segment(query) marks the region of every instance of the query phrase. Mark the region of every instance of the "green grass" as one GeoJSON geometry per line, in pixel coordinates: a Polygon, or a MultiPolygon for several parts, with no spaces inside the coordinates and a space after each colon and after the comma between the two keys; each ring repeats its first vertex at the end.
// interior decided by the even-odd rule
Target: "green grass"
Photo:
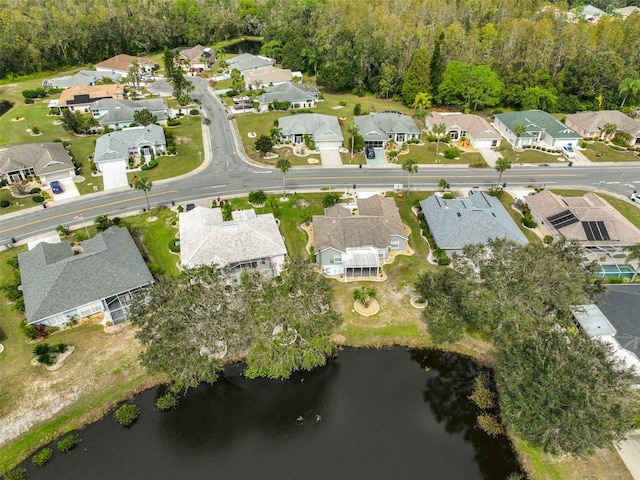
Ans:
{"type": "Polygon", "coordinates": [[[470,152],[462,153],[459,159],[448,159],[441,155],[449,146],[441,141],[438,148],[439,155],[436,157],[437,142],[426,142],[422,145],[415,144],[409,145],[409,153],[397,156],[397,163],[401,164],[405,159],[410,158],[415,160],[420,164],[435,164],[438,157],[438,164],[452,165],[471,164],[480,162],[485,163],[479,152],[470,152]]]}
{"type": "Polygon", "coordinates": [[[566,159],[560,154],[553,154],[531,149],[525,149],[519,152],[515,152],[510,144],[506,140],[502,140],[499,151],[503,157],[513,163],[518,163],[522,164],[531,163],[560,163],[565,162],[566,159]]]}
{"type": "Polygon", "coordinates": [[[621,151],[612,148],[608,143],[605,147],[603,142],[599,141],[592,142],[587,142],[587,148],[580,151],[591,161],[594,162],[619,162],[640,161],[640,153],[637,152],[621,151]]]}
{"type": "MultiPolygon", "coordinates": [[[[373,329],[367,326],[349,325],[340,332],[349,339],[350,344],[357,345],[369,345],[373,336],[379,339],[383,339],[392,340],[396,343],[405,339],[411,339],[412,341],[423,336],[419,330],[417,324],[413,323],[401,324],[392,324],[373,329]]],[[[424,346],[427,346],[426,341],[424,346]]]]}
{"type": "Polygon", "coordinates": [[[12,204],[8,207],[0,209],[0,215],[30,208],[40,205],[34,202],[31,196],[27,197],[21,197],[17,198],[12,195],[11,191],[7,188],[2,188],[0,191],[0,200],[7,200],[12,204]]]}
{"type": "Polygon", "coordinates": [[[534,243],[541,243],[542,241],[534,232],[526,228],[522,224],[522,215],[511,207],[514,201],[513,197],[507,193],[503,191],[500,200],[503,206],[508,213],[525,236],[529,242],[534,243]]]}

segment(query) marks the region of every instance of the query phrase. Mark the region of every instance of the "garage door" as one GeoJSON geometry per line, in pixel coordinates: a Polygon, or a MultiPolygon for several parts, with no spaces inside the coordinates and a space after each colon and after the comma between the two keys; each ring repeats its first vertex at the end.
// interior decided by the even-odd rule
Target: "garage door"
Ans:
{"type": "Polygon", "coordinates": [[[103,175],[104,189],[106,191],[126,187],[129,185],[126,173],[125,162],[110,162],[101,164],[101,170],[103,175]]]}

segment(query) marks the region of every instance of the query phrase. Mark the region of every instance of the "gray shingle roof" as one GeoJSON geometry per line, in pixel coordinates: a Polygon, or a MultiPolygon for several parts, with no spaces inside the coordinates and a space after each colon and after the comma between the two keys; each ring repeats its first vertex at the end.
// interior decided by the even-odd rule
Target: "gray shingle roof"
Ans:
{"type": "Polygon", "coordinates": [[[397,112],[384,112],[380,113],[373,113],[369,115],[359,116],[354,117],[354,121],[365,141],[373,141],[386,140],[388,134],[401,133],[418,135],[420,133],[419,129],[411,117],[397,112]]]}
{"type": "Polygon", "coordinates": [[[314,246],[317,253],[330,247],[342,252],[349,248],[354,248],[366,246],[374,246],[378,248],[385,248],[390,246],[390,236],[397,236],[407,238],[401,218],[393,199],[383,197],[377,195],[364,199],[358,199],[358,215],[347,214],[349,210],[340,206],[333,207],[325,210],[325,216],[313,216],[314,236],[314,246]]]}
{"type": "Polygon", "coordinates": [[[128,128],[103,135],[96,140],[94,159],[95,163],[100,163],[125,159],[129,159],[129,148],[138,147],[148,145],[165,145],[166,142],[163,128],[158,125],[152,124],[145,127],[136,127],[128,128]]]}
{"type": "Polygon", "coordinates": [[[624,348],[634,352],[635,354],[640,355],[640,317],[640,285],[607,285],[604,293],[600,294],[599,301],[601,302],[600,309],[617,331],[616,337],[622,346],[624,348]]]}
{"type": "Polygon", "coordinates": [[[234,212],[234,221],[222,221],[221,209],[217,208],[212,209],[196,206],[192,211],[179,213],[181,261],[182,265],[188,268],[192,268],[203,265],[215,265],[222,267],[239,262],[248,261],[262,258],[275,257],[287,254],[287,250],[275,220],[271,213],[258,215],[248,213],[234,212]]]}
{"type": "Polygon", "coordinates": [[[82,70],[73,75],[64,76],[45,80],[43,83],[47,88],[64,88],[64,89],[80,85],[92,85],[99,80],[104,78],[108,78],[116,82],[120,81],[122,79],[122,75],[118,73],[104,71],[86,70],[82,70]]]}
{"type": "Polygon", "coordinates": [[[29,144],[20,145],[2,150],[0,150],[0,173],[6,173],[27,168],[33,168],[36,175],[44,175],[67,170],[74,169],[72,159],[61,142],[51,142],[51,143],[29,144]]]}
{"type": "Polygon", "coordinates": [[[306,113],[279,118],[279,126],[282,136],[288,136],[296,134],[311,135],[315,141],[343,141],[343,135],[337,117],[323,114],[311,114],[306,113]]]}
{"type": "Polygon", "coordinates": [[[476,190],[471,190],[468,197],[451,200],[445,200],[435,194],[420,202],[420,203],[431,233],[438,247],[447,250],[460,250],[466,245],[478,243],[484,243],[491,238],[505,238],[524,245],[528,241],[498,199],[476,190]]]}
{"type": "MultiPolygon", "coordinates": [[[[524,125],[527,132],[536,132],[544,131],[556,139],[569,139],[580,138],[579,134],[568,127],[550,114],[540,110],[530,110],[526,111],[511,112],[500,114],[496,114],[495,118],[499,119],[511,132],[515,132],[516,125],[524,125]]],[[[536,136],[529,133],[522,136],[536,136]]]]}
{"type": "Polygon", "coordinates": [[[107,98],[96,101],[91,107],[92,112],[96,112],[108,110],[98,118],[99,123],[103,125],[107,124],[124,123],[134,123],[134,115],[136,111],[147,110],[152,114],[156,116],[158,121],[166,121],[168,117],[168,107],[165,101],[160,99],[136,100],[138,101],[107,98]]]}
{"type": "Polygon", "coordinates": [[[30,324],[53,315],[64,312],[79,306],[147,285],[153,282],[153,278],[127,229],[112,227],[93,238],[82,242],[84,252],[74,256],[68,241],[57,244],[40,243],[31,251],[22,253],[18,256],[27,317],[30,324]]]}
{"type": "Polygon", "coordinates": [[[229,71],[236,69],[240,71],[255,69],[275,64],[275,60],[267,57],[254,55],[248,53],[244,53],[227,60],[229,71]]]}
{"type": "Polygon", "coordinates": [[[267,87],[264,93],[256,97],[256,98],[260,104],[269,104],[274,101],[283,102],[292,102],[290,103],[309,101],[317,98],[317,89],[298,84],[288,83],[284,83],[275,86],[267,87]]]}

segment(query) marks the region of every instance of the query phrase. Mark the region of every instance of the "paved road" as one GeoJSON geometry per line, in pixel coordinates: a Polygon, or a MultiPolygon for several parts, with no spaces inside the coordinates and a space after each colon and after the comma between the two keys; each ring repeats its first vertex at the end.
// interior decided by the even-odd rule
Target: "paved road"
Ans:
{"type": "MultiPolygon", "coordinates": [[[[209,129],[211,152],[204,152],[208,165],[195,174],[172,180],[156,181],[149,195],[152,206],[163,205],[201,198],[237,196],[258,189],[275,192],[283,188],[281,171],[248,163],[237,151],[233,130],[223,105],[208,92],[206,80],[193,77],[194,88],[193,97],[200,100],[207,118],[212,119],[209,129]]],[[[51,204],[47,209],[37,208],[0,217],[0,245],[8,243],[11,236],[19,240],[51,230],[62,224],[72,226],[79,222],[73,218],[81,214],[86,222],[102,214],[116,216],[133,211],[139,211],[147,206],[142,192],[132,190],[124,191],[87,195],[66,203],[51,204]]],[[[525,186],[584,186],[626,196],[635,188],[640,188],[640,165],[593,166],[585,167],[516,165],[502,176],[509,187],[525,186]]],[[[354,184],[358,190],[390,190],[397,184],[407,184],[407,174],[398,167],[366,167],[345,166],[338,168],[296,168],[287,173],[287,191],[308,191],[328,187],[338,190],[353,190],[354,184]]],[[[441,165],[428,167],[421,166],[419,172],[412,176],[411,185],[414,190],[437,189],[439,180],[444,177],[454,188],[477,186],[488,187],[496,182],[497,174],[494,169],[473,169],[441,165]]]]}

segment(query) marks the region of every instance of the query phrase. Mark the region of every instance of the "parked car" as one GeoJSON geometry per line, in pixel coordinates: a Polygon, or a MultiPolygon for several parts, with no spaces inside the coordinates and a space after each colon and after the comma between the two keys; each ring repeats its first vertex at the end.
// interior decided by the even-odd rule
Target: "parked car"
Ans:
{"type": "Polygon", "coordinates": [[[574,159],[576,156],[575,152],[570,144],[566,146],[562,147],[562,151],[563,155],[569,159],[574,159]]]}
{"type": "Polygon", "coordinates": [[[376,155],[375,156],[375,151],[373,147],[371,146],[366,146],[365,150],[365,154],[366,158],[370,159],[374,159],[376,155]]]}
{"type": "Polygon", "coordinates": [[[54,194],[58,194],[63,193],[63,189],[59,181],[52,181],[51,183],[50,181],[50,186],[54,194]]]}
{"type": "Polygon", "coordinates": [[[638,193],[632,193],[629,198],[630,198],[630,200],[636,203],[639,203],[640,205],[640,194],[638,193]]]}

